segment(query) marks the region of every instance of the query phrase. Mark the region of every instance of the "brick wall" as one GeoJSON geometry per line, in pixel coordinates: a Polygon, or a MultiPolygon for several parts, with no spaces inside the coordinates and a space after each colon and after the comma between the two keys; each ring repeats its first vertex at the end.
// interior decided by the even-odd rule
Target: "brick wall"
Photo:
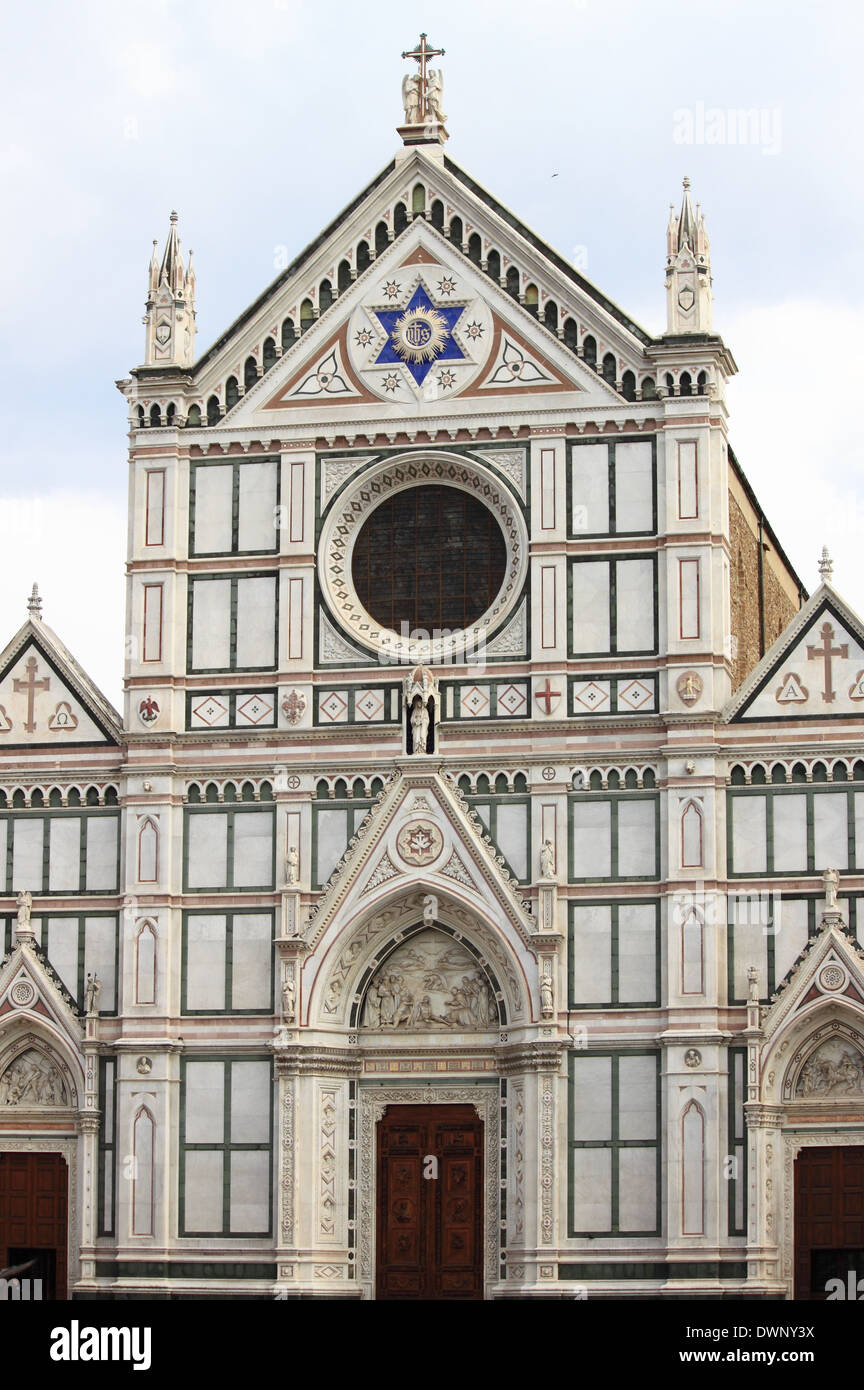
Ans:
{"type": "MultiPolygon", "coordinates": [[[[755,514],[745,513],[731,490],[729,500],[731,564],[731,631],[737,642],[737,652],[733,658],[733,689],[737,689],[763,655],[760,645],[760,596],[758,520],[755,514]]],[[[789,572],[768,540],[763,535],[764,638],[767,651],[797,612],[799,605],[791,595],[789,572]]]]}

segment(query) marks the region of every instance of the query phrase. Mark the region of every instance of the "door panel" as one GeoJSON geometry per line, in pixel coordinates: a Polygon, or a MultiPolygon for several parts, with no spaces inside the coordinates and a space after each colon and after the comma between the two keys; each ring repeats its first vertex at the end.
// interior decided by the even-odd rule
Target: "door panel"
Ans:
{"type": "Polygon", "coordinates": [[[482,1123],[471,1106],[391,1106],[378,1125],[378,1230],[376,1295],[379,1299],[474,1300],[483,1298],[482,1237],[482,1123]]]}
{"type": "Polygon", "coordinates": [[[856,1278],[864,1260],[864,1149],[858,1147],[807,1148],[800,1152],[795,1163],[795,1298],[804,1300],[825,1299],[827,1280],[839,1278],[847,1286],[851,1272],[856,1278]]]}
{"type": "Polygon", "coordinates": [[[19,1256],[25,1251],[27,1259],[38,1258],[39,1266],[21,1276],[25,1278],[43,1278],[43,1296],[64,1300],[67,1295],[67,1168],[62,1156],[55,1154],[0,1153],[0,1269],[24,1262],[19,1256]]]}

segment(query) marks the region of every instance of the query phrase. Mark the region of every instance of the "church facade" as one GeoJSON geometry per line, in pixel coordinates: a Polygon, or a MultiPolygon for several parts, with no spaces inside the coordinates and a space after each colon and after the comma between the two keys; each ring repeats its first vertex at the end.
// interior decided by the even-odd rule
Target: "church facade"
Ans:
{"type": "Polygon", "coordinates": [[[667,332],[653,338],[447,156],[440,73],[423,38],[404,90],[397,156],[202,356],[195,357],[195,276],[182,258],[176,216],[149,269],[144,362],[118,385],[129,407],[129,495],[125,709],[115,712],[45,621],[35,588],[26,622],[0,656],[0,820],[6,877],[0,911],[0,1265],[30,1267],[51,1297],[431,1299],[821,1297],[864,1258],[864,953],[864,626],[833,587],[827,554],[811,597],[791,567],[730,447],[725,387],[736,363],[713,326],[709,240],[688,184],[666,230],[667,332]]]}

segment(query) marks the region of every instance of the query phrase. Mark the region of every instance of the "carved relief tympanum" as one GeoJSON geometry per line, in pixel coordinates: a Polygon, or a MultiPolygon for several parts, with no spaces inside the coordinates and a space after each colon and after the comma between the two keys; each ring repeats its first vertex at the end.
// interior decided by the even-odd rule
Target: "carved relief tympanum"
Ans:
{"type": "Polygon", "coordinates": [[[419,933],[394,951],[374,975],[366,995],[362,1020],[365,1027],[376,1029],[459,1031],[485,1030],[495,1026],[497,1015],[489,983],[476,961],[462,945],[434,930],[419,933]]]}
{"type": "Polygon", "coordinates": [[[65,1085],[58,1067],[35,1049],[30,1049],[13,1060],[0,1079],[0,1106],[63,1106],[69,1103],[65,1085]]]}
{"type": "Polygon", "coordinates": [[[795,1090],[796,1099],[816,1099],[845,1096],[864,1097],[864,1057],[858,1049],[844,1039],[832,1039],[819,1046],[803,1066],[795,1090]]]}

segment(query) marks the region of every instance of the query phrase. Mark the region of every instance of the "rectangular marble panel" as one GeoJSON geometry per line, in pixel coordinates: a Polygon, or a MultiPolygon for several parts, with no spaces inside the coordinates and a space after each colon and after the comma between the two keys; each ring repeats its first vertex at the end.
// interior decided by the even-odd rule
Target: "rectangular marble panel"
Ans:
{"type": "Polygon", "coordinates": [[[610,524],[609,511],[609,465],[607,444],[592,444],[573,448],[571,461],[572,499],[571,529],[577,537],[580,533],[593,534],[608,534],[610,524]]]}
{"type": "Polygon", "coordinates": [[[153,469],[146,472],[146,504],[145,546],[161,546],[164,542],[165,469],[153,469]]]}
{"type": "Polygon", "coordinates": [[[49,821],[49,888],[52,893],[65,890],[76,892],[80,887],[81,823],[78,817],[55,817],[49,821]]]}
{"type": "Polygon", "coordinates": [[[766,796],[737,796],[732,798],[732,870],[736,873],[765,873],[767,868],[766,796]]]}
{"type": "Polygon", "coordinates": [[[190,888],[203,887],[224,887],[227,880],[227,816],[223,813],[189,814],[187,821],[188,884],[190,888]]]}
{"type": "Polygon", "coordinates": [[[808,941],[808,904],[806,900],[778,896],[775,900],[774,942],[775,962],[775,980],[779,983],[789,971],[808,941]]]}
{"type": "Polygon", "coordinates": [[[224,1063],[220,1061],[194,1061],[187,1064],[186,1071],[185,1102],[185,1139],[187,1143],[222,1143],[224,1139],[224,1098],[225,1088],[224,1063]]]}
{"type": "Polygon", "coordinates": [[[700,635],[700,571],[698,558],[682,558],[679,564],[680,638],[685,639],[697,639],[700,635]]]}
{"type": "Polygon", "coordinates": [[[272,576],[239,579],[237,587],[237,613],[236,664],[238,668],[274,666],[276,657],[276,578],[272,576]]]}
{"type": "Polygon", "coordinates": [[[807,797],[802,794],[778,794],[773,797],[774,847],[774,868],[779,871],[794,872],[807,872],[807,797]]]}
{"type": "Polygon", "coordinates": [[[233,881],[235,887],[267,887],[273,882],[273,815],[268,811],[236,811],[234,819],[234,854],[233,881]]]}
{"type": "Polygon", "coordinates": [[[162,658],[163,585],[163,583],[143,585],[143,647],[142,658],[144,662],[160,662],[162,658]]]}
{"type": "Polygon", "coordinates": [[[627,1232],[652,1231],[657,1225],[657,1159],[655,1149],[626,1148],[619,1151],[619,1229],[627,1232]]]}
{"type": "Polygon", "coordinates": [[[116,968],[118,921],[114,915],[87,916],[84,920],[85,945],[84,960],[85,980],[88,973],[98,976],[102,986],[97,1007],[111,1011],[117,1007],[116,990],[116,968]]]}
{"type": "Polygon", "coordinates": [[[611,805],[609,801],[575,801],[572,805],[572,873],[574,878],[598,878],[609,877],[611,873],[611,805]]]}
{"type": "Polygon", "coordinates": [[[759,972],[760,994],[763,998],[768,994],[767,957],[767,948],[771,911],[770,898],[759,894],[746,895],[729,895],[729,912],[733,941],[733,998],[746,1000],[748,992],[747,968],[753,964],[759,972]]]}
{"type": "Polygon", "coordinates": [[[576,1005],[611,1002],[612,993],[612,942],[611,907],[596,904],[587,906],[576,906],[573,912],[572,998],[576,1005]]]}
{"type": "Polygon", "coordinates": [[[79,922],[77,917],[49,917],[44,920],[47,931],[43,932],[47,955],[49,962],[73,998],[77,1000],[79,993],[78,952],[79,940],[79,922]]]}
{"type": "Polygon", "coordinates": [[[814,867],[817,873],[827,868],[848,869],[848,823],[847,796],[845,792],[814,795],[814,867]]]}
{"type": "Polygon", "coordinates": [[[572,648],[575,654],[586,653],[604,653],[610,651],[610,619],[609,564],[603,561],[572,564],[572,648]]]}
{"type": "Polygon", "coordinates": [[[270,1099],[271,1093],[270,1062],[262,1060],[234,1062],[232,1069],[231,1088],[231,1133],[232,1143],[268,1143],[270,1139],[270,1099]]]}
{"type": "Polygon", "coordinates": [[[677,446],[678,458],[678,515],[680,519],[694,519],[698,517],[698,480],[697,441],[679,441],[677,446]]]}
{"type": "Polygon", "coordinates": [[[617,442],[615,452],[615,477],[616,533],[629,532],[652,531],[654,523],[652,447],[650,441],[617,442]]]}
{"type": "Polygon", "coordinates": [[[619,1138],[623,1140],[652,1140],[656,1137],[657,1119],[656,1058],[652,1056],[629,1056],[623,1053],[619,1059],[619,1138]]]}
{"type": "Polygon", "coordinates": [[[518,878],[523,879],[528,878],[528,823],[529,807],[524,804],[505,804],[498,805],[496,821],[496,837],[499,848],[518,878]]]}
{"type": "Polygon", "coordinates": [[[611,1182],[611,1151],[607,1149],[577,1149],[572,1150],[572,1226],[575,1231],[609,1231],[612,1225],[611,1182]]]}
{"type": "Polygon", "coordinates": [[[193,554],[204,554],[230,552],[232,544],[233,464],[221,464],[195,467],[195,504],[193,530],[193,554]]]}
{"type": "Polygon", "coordinates": [[[317,834],[316,857],[316,881],[321,884],[326,882],[345,850],[348,840],[348,823],[347,812],[343,810],[324,810],[318,812],[316,818],[317,834]]]}
{"type": "Polygon", "coordinates": [[[242,551],[255,550],[273,550],[277,537],[276,523],[277,487],[277,460],[240,464],[239,472],[238,550],[242,551]]]}
{"type": "Polygon", "coordinates": [[[12,887],[13,893],[26,890],[36,893],[41,891],[43,879],[43,845],[44,823],[41,819],[18,818],[13,821],[13,864],[12,887]]]}
{"type": "Polygon", "coordinates": [[[616,639],[618,652],[654,650],[656,644],[656,637],[654,615],[654,566],[650,559],[616,561],[616,639]]]}
{"type": "Polygon", "coordinates": [[[193,589],[192,612],[192,667],[197,670],[229,668],[230,662],[231,581],[226,579],[192,580],[193,589]]]}
{"type": "Polygon", "coordinates": [[[656,837],[656,803],[652,800],[633,800],[621,799],[618,804],[618,871],[620,877],[643,876],[654,876],[658,871],[656,837]]]}
{"type": "Polygon", "coordinates": [[[269,914],[235,914],[233,919],[232,980],[231,1008],[238,1010],[270,1008],[272,995],[271,971],[273,924],[269,914]]]}
{"type": "Polygon", "coordinates": [[[619,1002],[624,1004],[648,1001],[655,998],[657,990],[656,932],[656,911],[652,904],[622,904],[618,911],[618,968],[619,1002]]]}
{"type": "Polygon", "coordinates": [[[237,1151],[231,1153],[230,1231],[239,1233],[266,1234],[270,1226],[269,1203],[270,1188],[269,1177],[270,1160],[268,1151],[237,1151]]]}
{"type": "Polygon", "coordinates": [[[224,1159],[221,1151],[191,1151],[185,1153],[185,1180],[183,1196],[185,1230],[190,1233],[219,1233],[223,1227],[223,1203],[224,1159]]]}
{"type": "Polygon", "coordinates": [[[118,837],[119,819],[113,816],[89,816],[86,820],[86,887],[88,891],[110,891],[116,889],[118,874],[118,837]]]}
{"type": "Polygon", "coordinates": [[[612,1134],[611,1111],[611,1081],[612,1061],[610,1057],[583,1056],[576,1053],[574,1057],[571,1097],[573,1124],[573,1139],[605,1141],[610,1139],[612,1134]]]}
{"type": "Polygon", "coordinates": [[[226,919],[222,914],[207,915],[195,913],[188,916],[186,924],[186,1007],[190,1010],[221,1010],[225,1009],[226,919]]]}

